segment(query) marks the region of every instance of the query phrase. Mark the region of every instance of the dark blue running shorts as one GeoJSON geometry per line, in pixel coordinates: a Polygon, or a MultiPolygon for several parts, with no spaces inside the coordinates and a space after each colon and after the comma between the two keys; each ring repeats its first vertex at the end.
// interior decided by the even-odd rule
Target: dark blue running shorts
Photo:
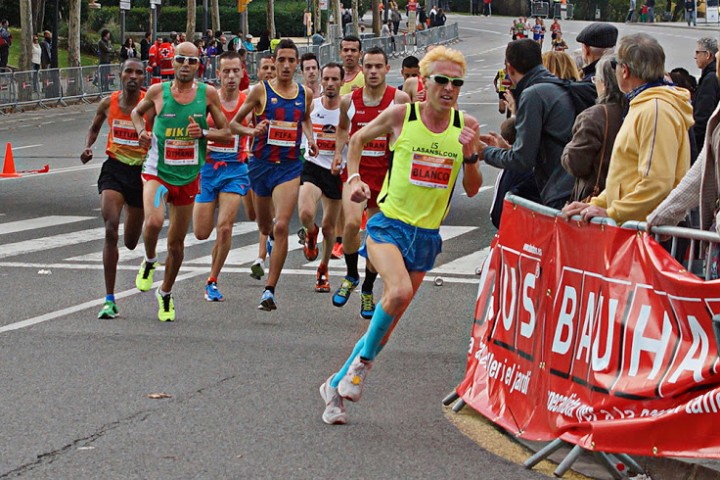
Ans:
{"type": "Polygon", "coordinates": [[[252,158],[250,159],[248,172],[252,189],[257,196],[270,197],[275,187],[299,177],[303,169],[303,162],[296,160],[277,163],[263,161],[252,158]]]}

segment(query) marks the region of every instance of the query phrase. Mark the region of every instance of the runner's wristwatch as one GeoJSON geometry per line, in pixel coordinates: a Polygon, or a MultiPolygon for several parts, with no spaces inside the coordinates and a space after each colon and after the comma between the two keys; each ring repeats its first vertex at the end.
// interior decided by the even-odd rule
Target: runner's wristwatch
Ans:
{"type": "Polygon", "coordinates": [[[477,163],[479,159],[479,155],[476,153],[475,153],[469,157],[464,157],[463,160],[463,164],[473,164],[477,163]]]}
{"type": "Polygon", "coordinates": [[[209,133],[209,130],[207,129],[202,129],[202,133],[201,138],[206,138],[209,133]]]}

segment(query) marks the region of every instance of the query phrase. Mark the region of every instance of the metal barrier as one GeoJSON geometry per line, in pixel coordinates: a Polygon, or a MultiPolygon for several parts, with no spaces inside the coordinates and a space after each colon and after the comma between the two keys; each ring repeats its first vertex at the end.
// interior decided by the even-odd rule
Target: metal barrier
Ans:
{"type": "MultiPolygon", "coordinates": [[[[20,106],[33,105],[45,107],[52,103],[64,104],[64,100],[75,99],[86,100],[90,98],[104,96],[121,88],[119,64],[24,71],[0,71],[0,115],[5,110],[13,110],[20,106]]],[[[409,34],[396,35],[389,37],[372,37],[363,34],[362,45],[363,50],[376,46],[382,48],[390,58],[395,58],[422,53],[428,45],[452,43],[459,40],[459,29],[457,23],[428,29],[409,34]]],[[[325,44],[320,46],[310,45],[298,45],[299,53],[314,52],[322,66],[330,61],[341,62],[337,44],[325,44]]],[[[246,62],[249,77],[253,80],[257,80],[257,69],[260,59],[273,55],[268,51],[263,52],[248,52],[246,62]]],[[[217,83],[217,57],[210,57],[204,65],[203,80],[209,83],[217,83]]],[[[146,85],[150,85],[152,76],[149,72],[146,78],[146,85]]]]}
{"type": "MultiPolygon", "coordinates": [[[[620,228],[644,232],[655,236],[656,240],[665,246],[676,260],[684,266],[686,271],[700,276],[706,280],[718,279],[718,267],[720,263],[720,236],[718,232],[671,226],[649,226],[644,222],[631,221],[623,223],[620,228]],[[664,243],[670,242],[669,249],[664,243]],[[682,245],[683,240],[690,245],[682,245]]],[[[644,474],[642,466],[626,453],[606,453],[592,448],[591,454],[613,479],[621,479],[630,474],[644,474]]],[[[524,462],[524,467],[530,469],[565,445],[571,449],[552,474],[561,478],[585,450],[583,447],[569,443],[559,437],[547,444],[524,462]]],[[[561,211],[509,194],[504,198],[515,205],[519,205],[533,212],[534,215],[554,218],[562,215],[561,211]]],[[[454,412],[460,411],[466,404],[455,390],[442,399],[445,406],[451,406],[454,412]]],[[[713,326],[718,347],[720,350],[720,315],[714,315],[713,326]]],[[[606,217],[594,217],[592,223],[616,226],[615,221],[606,217]]],[[[572,216],[572,221],[582,222],[581,216],[572,216]]]]}
{"type": "MultiPolygon", "coordinates": [[[[649,231],[660,244],[670,242],[669,252],[687,271],[707,280],[718,279],[718,255],[720,248],[720,236],[716,232],[706,231],[690,228],[671,226],[652,226],[649,231]]],[[[622,225],[623,228],[635,229],[639,231],[648,232],[648,225],[644,222],[631,221],[622,225]]]]}

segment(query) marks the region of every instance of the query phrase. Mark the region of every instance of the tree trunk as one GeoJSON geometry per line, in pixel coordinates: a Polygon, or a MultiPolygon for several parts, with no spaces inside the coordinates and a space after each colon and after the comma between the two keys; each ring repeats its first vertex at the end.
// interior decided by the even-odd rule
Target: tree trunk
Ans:
{"type": "Polygon", "coordinates": [[[219,0],[211,0],[211,17],[212,27],[213,31],[221,30],[220,14],[219,5],[219,0]]]}
{"type": "Polygon", "coordinates": [[[32,70],[32,36],[34,32],[33,28],[32,9],[32,5],[31,0],[20,0],[20,13],[21,37],[15,41],[20,47],[19,69],[23,71],[32,70]]]}
{"type": "Polygon", "coordinates": [[[379,7],[382,0],[372,0],[372,29],[375,36],[380,36],[380,32],[381,28],[382,20],[379,7]]]}
{"type": "Polygon", "coordinates": [[[81,0],[69,0],[68,5],[68,58],[70,67],[81,67],[80,54],[80,30],[81,0]]]}
{"type": "MultiPolygon", "coordinates": [[[[342,16],[341,5],[340,0],[332,0],[332,8],[336,31],[335,35],[339,35],[341,37],[345,36],[342,30],[342,16]]],[[[336,43],[336,38],[332,37],[328,37],[330,41],[334,44],[336,43]]],[[[328,30],[328,36],[330,33],[328,30]]]]}
{"type": "Polygon", "coordinates": [[[353,35],[358,35],[359,31],[359,24],[358,20],[359,18],[358,14],[359,6],[359,0],[352,0],[351,4],[352,6],[352,31],[353,35]]]}
{"type": "Polygon", "coordinates": [[[274,13],[274,0],[268,0],[267,5],[267,28],[270,33],[270,39],[275,38],[276,32],[275,28],[274,13]]]}
{"type": "Polygon", "coordinates": [[[186,33],[186,39],[189,41],[193,41],[196,28],[196,0],[188,0],[187,5],[187,10],[186,33]]]}
{"type": "Polygon", "coordinates": [[[44,18],[45,10],[45,0],[31,0],[32,7],[32,11],[31,16],[32,21],[31,30],[34,33],[40,33],[43,29],[44,18]]]}

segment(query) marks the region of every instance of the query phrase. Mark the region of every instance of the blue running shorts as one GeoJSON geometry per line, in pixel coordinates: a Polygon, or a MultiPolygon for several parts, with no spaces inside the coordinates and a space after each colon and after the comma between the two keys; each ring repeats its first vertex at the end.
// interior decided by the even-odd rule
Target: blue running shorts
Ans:
{"type": "MultiPolygon", "coordinates": [[[[426,272],[432,269],[436,258],[442,252],[442,239],[437,229],[426,229],[409,225],[399,220],[386,217],[382,212],[378,212],[367,221],[366,230],[368,236],[377,243],[387,243],[395,245],[402,254],[406,268],[410,272],[426,272]]],[[[362,256],[368,258],[366,242],[364,242],[359,252],[362,256]]]]}
{"type": "Polygon", "coordinates": [[[200,192],[195,199],[197,203],[207,203],[214,202],[218,197],[221,192],[237,194],[243,196],[247,195],[250,185],[247,164],[238,162],[216,162],[214,163],[207,163],[201,168],[200,179],[200,192]]]}
{"type": "Polygon", "coordinates": [[[277,163],[264,161],[251,158],[249,165],[249,176],[252,189],[257,196],[270,197],[275,187],[299,177],[303,169],[303,163],[300,161],[290,161],[277,163]]]}

